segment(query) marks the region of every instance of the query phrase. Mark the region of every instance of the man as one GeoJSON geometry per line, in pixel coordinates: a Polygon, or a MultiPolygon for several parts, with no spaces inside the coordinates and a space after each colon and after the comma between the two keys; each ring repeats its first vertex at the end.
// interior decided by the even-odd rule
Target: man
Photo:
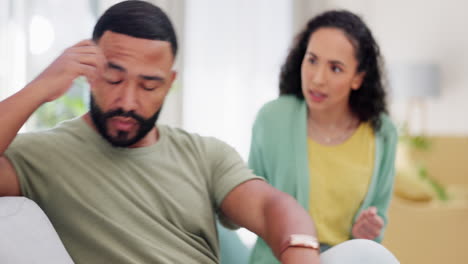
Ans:
{"type": "Polygon", "coordinates": [[[14,95],[0,103],[1,116],[0,139],[0,196],[25,196],[35,201],[48,216],[75,263],[219,263],[218,244],[215,221],[216,214],[227,224],[243,226],[258,234],[268,243],[277,257],[284,263],[318,263],[318,254],[313,223],[307,213],[289,196],[275,189],[251,173],[234,150],[219,140],[202,137],[155,123],[176,74],[172,69],[177,50],[176,36],[168,17],[157,7],[142,1],[127,1],[115,5],[106,11],[94,27],[93,40],[84,40],[67,49],[35,79],[14,95]],[[57,99],[67,91],[75,78],[82,75],[86,76],[91,86],[90,111],[82,117],[64,122],[54,129],[42,132],[16,135],[20,128],[33,112],[42,104],[57,99]],[[290,240],[300,234],[298,243],[290,240]]]}

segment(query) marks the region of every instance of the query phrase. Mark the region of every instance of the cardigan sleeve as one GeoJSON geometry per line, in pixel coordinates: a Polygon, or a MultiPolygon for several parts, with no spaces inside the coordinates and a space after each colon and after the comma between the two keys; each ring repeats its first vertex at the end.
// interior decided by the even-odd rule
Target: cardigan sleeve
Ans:
{"type": "Polygon", "coordinates": [[[383,238],[384,232],[388,222],[388,209],[392,198],[395,174],[395,160],[398,137],[397,132],[394,126],[390,120],[386,120],[387,122],[387,128],[385,128],[383,150],[383,154],[380,173],[378,183],[378,190],[372,202],[372,205],[377,207],[378,214],[384,221],[384,227],[380,235],[374,241],[381,242],[383,238]]]}
{"type": "Polygon", "coordinates": [[[252,132],[252,136],[249,156],[248,165],[253,171],[255,175],[264,177],[268,182],[269,179],[265,169],[264,160],[262,153],[263,144],[262,139],[262,134],[263,128],[262,123],[260,115],[256,120],[253,127],[252,132]]]}

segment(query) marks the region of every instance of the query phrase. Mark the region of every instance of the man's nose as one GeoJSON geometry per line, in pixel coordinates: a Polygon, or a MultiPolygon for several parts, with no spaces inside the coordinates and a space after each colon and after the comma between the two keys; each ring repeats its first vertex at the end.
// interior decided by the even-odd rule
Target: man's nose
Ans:
{"type": "Polygon", "coordinates": [[[119,97],[118,104],[119,107],[126,112],[133,111],[135,111],[137,107],[137,103],[136,88],[134,85],[129,85],[127,86],[123,86],[120,91],[119,97]]]}

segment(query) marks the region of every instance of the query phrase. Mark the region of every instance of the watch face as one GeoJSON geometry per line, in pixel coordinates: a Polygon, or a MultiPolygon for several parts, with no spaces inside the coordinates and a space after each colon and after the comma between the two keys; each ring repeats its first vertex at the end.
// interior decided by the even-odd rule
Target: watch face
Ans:
{"type": "Polygon", "coordinates": [[[291,235],[290,242],[290,246],[302,247],[306,247],[310,248],[317,249],[319,248],[319,244],[316,238],[312,236],[308,235],[291,235]]]}
{"type": "Polygon", "coordinates": [[[289,240],[286,241],[281,248],[280,254],[284,251],[289,247],[301,247],[314,249],[319,250],[320,246],[318,241],[316,237],[309,235],[298,234],[294,234],[290,236],[289,240]]]}

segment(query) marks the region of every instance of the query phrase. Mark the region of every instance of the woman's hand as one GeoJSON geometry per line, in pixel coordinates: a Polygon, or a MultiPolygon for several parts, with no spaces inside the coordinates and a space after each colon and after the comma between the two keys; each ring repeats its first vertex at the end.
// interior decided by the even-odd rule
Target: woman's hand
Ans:
{"type": "Polygon", "coordinates": [[[361,212],[354,225],[352,229],[352,233],[353,237],[357,238],[368,239],[373,240],[379,236],[381,232],[384,225],[384,221],[377,213],[377,207],[370,207],[365,210],[361,212]]]}

